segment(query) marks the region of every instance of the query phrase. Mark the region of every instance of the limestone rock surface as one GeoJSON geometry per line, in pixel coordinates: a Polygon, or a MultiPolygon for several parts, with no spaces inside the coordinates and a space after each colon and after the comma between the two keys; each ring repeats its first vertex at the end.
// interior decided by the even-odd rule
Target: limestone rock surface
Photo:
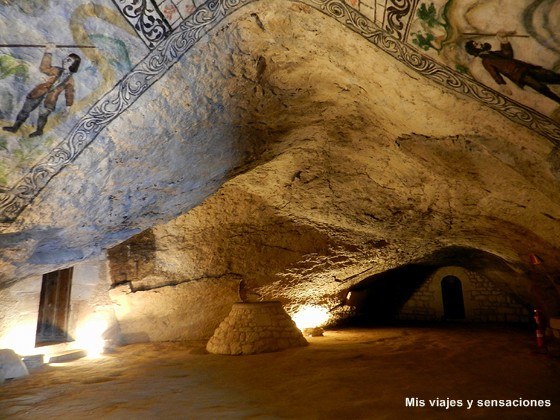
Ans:
{"type": "Polygon", "coordinates": [[[110,291],[111,298],[115,304],[115,313],[118,320],[123,344],[152,341],[201,340],[208,339],[220,322],[227,314],[232,303],[238,300],[237,287],[239,281],[224,278],[217,280],[209,280],[205,282],[188,282],[173,286],[161,286],[153,290],[138,290],[134,291],[127,285],[117,286],[110,291]]]}
{"type": "Polygon", "coordinates": [[[530,304],[544,306],[551,312],[559,311],[560,239],[560,160],[557,147],[549,140],[470,99],[429,81],[360,37],[310,7],[297,6],[287,15],[278,1],[255,3],[224,22],[195,47],[127,111],[118,117],[68,168],[55,177],[39,196],[1,236],[0,268],[3,285],[93,256],[149,228],[153,246],[135,283],[142,284],[134,295],[155,294],[150,288],[180,289],[182,283],[226,278],[245,281],[250,290],[266,299],[279,299],[291,304],[321,303],[331,308],[341,303],[347,288],[371,275],[419,261],[437,266],[458,265],[480,271],[530,304]],[[529,254],[538,254],[543,262],[538,268],[530,264],[529,254]]]}

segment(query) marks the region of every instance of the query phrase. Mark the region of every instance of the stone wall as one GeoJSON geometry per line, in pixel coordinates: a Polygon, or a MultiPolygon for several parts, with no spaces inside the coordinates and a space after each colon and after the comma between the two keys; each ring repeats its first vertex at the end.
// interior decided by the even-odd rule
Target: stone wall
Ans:
{"type": "Polygon", "coordinates": [[[513,295],[498,290],[490,280],[473,272],[467,272],[470,283],[470,288],[468,297],[471,302],[471,316],[473,320],[479,321],[502,322],[529,322],[532,315],[528,307],[519,302],[513,295]]]}
{"type": "Polygon", "coordinates": [[[115,304],[115,311],[119,324],[122,343],[129,343],[155,341],[204,340],[209,338],[219,324],[226,316],[234,302],[238,300],[238,280],[234,278],[222,278],[203,281],[194,281],[160,287],[149,290],[133,291],[130,284],[124,284],[113,288],[110,292],[111,298],[115,304]]]}
{"type": "MultiPolygon", "coordinates": [[[[109,284],[106,261],[102,259],[96,259],[74,265],[70,298],[70,310],[68,322],[68,331],[69,340],[79,340],[82,335],[86,336],[94,333],[103,334],[106,339],[118,342],[119,334],[113,310],[113,306],[108,294],[109,284]]],[[[42,282],[42,276],[28,278],[6,289],[0,290],[0,348],[10,348],[21,354],[31,354],[39,352],[35,347],[35,343],[42,282]]]]}
{"type": "Polygon", "coordinates": [[[156,249],[155,240],[152,230],[147,230],[108,250],[107,252],[109,263],[110,278],[113,284],[119,284],[127,282],[135,282],[140,280],[149,273],[152,273],[154,267],[155,253],[156,249]]]}
{"type": "Polygon", "coordinates": [[[443,315],[443,308],[439,308],[438,293],[441,294],[441,292],[433,282],[431,276],[410,298],[403,306],[398,314],[398,318],[403,319],[418,320],[422,321],[440,319],[443,315]]]}
{"type": "Polygon", "coordinates": [[[530,309],[512,295],[499,289],[486,277],[460,267],[444,267],[433,273],[402,307],[398,315],[398,319],[409,320],[438,320],[443,319],[444,315],[441,281],[445,276],[455,276],[461,280],[465,310],[465,319],[469,321],[482,322],[512,322],[517,323],[528,322],[532,319],[530,309]]]}

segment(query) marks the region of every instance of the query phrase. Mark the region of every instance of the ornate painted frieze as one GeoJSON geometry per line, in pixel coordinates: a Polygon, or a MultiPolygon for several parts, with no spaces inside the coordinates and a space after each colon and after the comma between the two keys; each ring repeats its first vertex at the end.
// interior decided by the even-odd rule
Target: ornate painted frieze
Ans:
{"type": "Polygon", "coordinates": [[[409,32],[411,23],[418,4],[419,0],[388,0],[385,9],[384,24],[383,29],[389,34],[402,41],[406,40],[409,32]]]}
{"type": "Polygon", "coordinates": [[[378,27],[371,21],[345,2],[341,0],[302,0],[329,16],[334,18],[350,29],[359,34],[391,56],[423,76],[444,87],[477,100],[515,122],[531,129],[550,140],[554,144],[560,148],[560,125],[548,117],[541,114],[529,107],[515,101],[503,95],[463,73],[452,69],[442,64],[437,60],[421,53],[414,47],[394,36],[389,32],[378,27]]]}
{"type": "Polygon", "coordinates": [[[173,30],[178,27],[182,20],[188,17],[205,0],[113,0],[123,16],[132,26],[139,36],[151,50],[173,30]]]}
{"type": "Polygon", "coordinates": [[[377,27],[381,28],[399,40],[406,40],[419,0],[345,0],[345,3],[359,12],[373,22],[377,27]]]}
{"type": "Polygon", "coordinates": [[[94,104],[71,131],[66,138],[35,166],[10,190],[0,194],[0,223],[11,223],[21,212],[39,193],[56,174],[73,161],[97,136],[103,129],[128,108],[175,64],[197,41],[226,17],[244,5],[256,0],[212,0],[202,5],[165,38],[110,91],[94,104]]]}
{"type": "MultiPolygon", "coordinates": [[[[113,0],[123,15],[150,49],[154,48],[156,44],[162,40],[174,29],[179,25],[181,21],[190,15],[202,1],[192,0],[113,0]]],[[[419,0],[345,0],[344,3],[358,11],[394,37],[403,40],[407,38],[414,13],[418,4],[419,0]]]]}
{"type": "MultiPolygon", "coordinates": [[[[34,199],[53,177],[69,164],[116,118],[129,107],[158,80],[194,45],[225,18],[244,6],[262,0],[208,0],[164,36],[160,38],[154,34],[152,50],[142,61],[126,74],[124,78],[90,108],[61,143],[37,164],[10,190],[0,192],[0,222],[6,224],[12,222],[21,212],[34,199]]],[[[401,39],[404,35],[400,23],[410,11],[404,3],[396,0],[390,2],[395,8],[391,31],[377,25],[356,8],[341,0],[299,0],[341,23],[411,69],[441,86],[479,101],[513,121],[529,128],[550,140],[555,146],[560,146],[560,126],[549,118],[500,94],[467,75],[443,65],[437,60],[422,53],[401,39]]],[[[139,27],[153,28],[157,18],[140,17],[145,1],[126,2],[129,8],[124,7],[120,10],[134,17],[139,27]],[[141,19],[145,19],[141,24],[137,21],[141,19]]],[[[125,2],[116,1],[123,6],[125,2]]]]}
{"type": "Polygon", "coordinates": [[[158,7],[154,0],[113,0],[113,1],[127,21],[130,23],[139,36],[151,50],[160,42],[168,36],[171,31],[171,26],[158,7]]]}

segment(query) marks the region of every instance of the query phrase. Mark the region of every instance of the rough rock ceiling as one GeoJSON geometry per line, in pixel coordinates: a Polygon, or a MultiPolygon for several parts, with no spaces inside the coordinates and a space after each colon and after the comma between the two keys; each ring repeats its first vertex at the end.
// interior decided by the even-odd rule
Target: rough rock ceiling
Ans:
{"type": "MultiPolygon", "coordinates": [[[[30,140],[31,125],[22,127],[21,135],[3,134],[5,163],[20,155],[21,179],[5,176],[0,208],[3,216],[1,280],[5,284],[92,256],[144,229],[165,222],[197,206],[224,184],[220,194],[185,216],[187,225],[207,216],[230,227],[261,223],[256,216],[288,221],[295,231],[315,231],[325,240],[298,250],[302,268],[293,276],[303,280],[307,271],[315,278],[332,278],[332,250],[339,249],[347,260],[334,275],[349,279],[360,273],[371,274],[410,262],[425,260],[450,247],[479,250],[493,256],[520,276],[533,276],[545,284],[560,273],[559,226],[560,129],[554,121],[557,104],[528,89],[515,88],[511,98],[491,89],[493,80],[480,72],[480,62],[457,51],[466,39],[461,32],[496,33],[497,23],[484,18],[488,12],[505,5],[504,1],[435,2],[434,9],[418,1],[255,1],[163,2],[159,6],[164,31],[144,24],[152,21],[123,6],[126,2],[85,2],[64,7],[58,1],[35,1],[54,13],[53,23],[71,17],[68,27],[73,43],[92,43],[97,49],[84,49],[83,67],[75,76],[79,89],[69,118],[52,114],[47,135],[30,140]],[[528,254],[537,253],[546,263],[546,279],[530,270],[528,254]],[[180,19],[169,10],[184,3],[180,19]]],[[[560,56],[553,37],[546,47],[541,41],[554,19],[543,20],[541,15],[556,16],[560,10],[554,2],[517,2],[502,22],[505,29],[528,30],[530,37],[512,40],[522,59],[555,69],[560,56]]],[[[2,115],[6,123],[14,118],[31,83],[14,70],[1,81],[13,98],[9,115],[2,115]]],[[[5,17],[27,16],[33,22],[39,20],[22,2],[11,1],[1,9],[5,17]]],[[[37,65],[43,51],[16,53],[12,48],[8,57],[37,65]]],[[[48,25],[36,31],[28,25],[29,37],[43,43],[52,30],[48,25]]],[[[521,279],[512,285],[520,295],[530,295],[521,279]]]]}

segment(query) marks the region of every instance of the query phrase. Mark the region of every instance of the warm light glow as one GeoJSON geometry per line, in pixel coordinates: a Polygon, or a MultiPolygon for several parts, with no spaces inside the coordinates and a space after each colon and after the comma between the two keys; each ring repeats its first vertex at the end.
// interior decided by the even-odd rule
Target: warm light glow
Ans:
{"type": "Polygon", "coordinates": [[[80,324],[76,332],[76,340],[75,347],[86,350],[89,358],[95,358],[100,357],[104,350],[105,342],[103,335],[107,329],[108,323],[105,317],[100,314],[93,314],[84,322],[80,324]]]}
{"type": "Polygon", "coordinates": [[[309,306],[304,306],[293,315],[292,314],[292,318],[298,328],[303,331],[304,329],[318,327],[325,324],[328,320],[330,316],[327,308],[322,307],[318,306],[308,305],[309,306]]]}
{"type": "Polygon", "coordinates": [[[7,333],[0,337],[0,348],[6,348],[14,350],[19,355],[27,355],[36,354],[37,350],[35,348],[36,326],[36,320],[24,322],[14,326],[7,331],[7,333]]]}

